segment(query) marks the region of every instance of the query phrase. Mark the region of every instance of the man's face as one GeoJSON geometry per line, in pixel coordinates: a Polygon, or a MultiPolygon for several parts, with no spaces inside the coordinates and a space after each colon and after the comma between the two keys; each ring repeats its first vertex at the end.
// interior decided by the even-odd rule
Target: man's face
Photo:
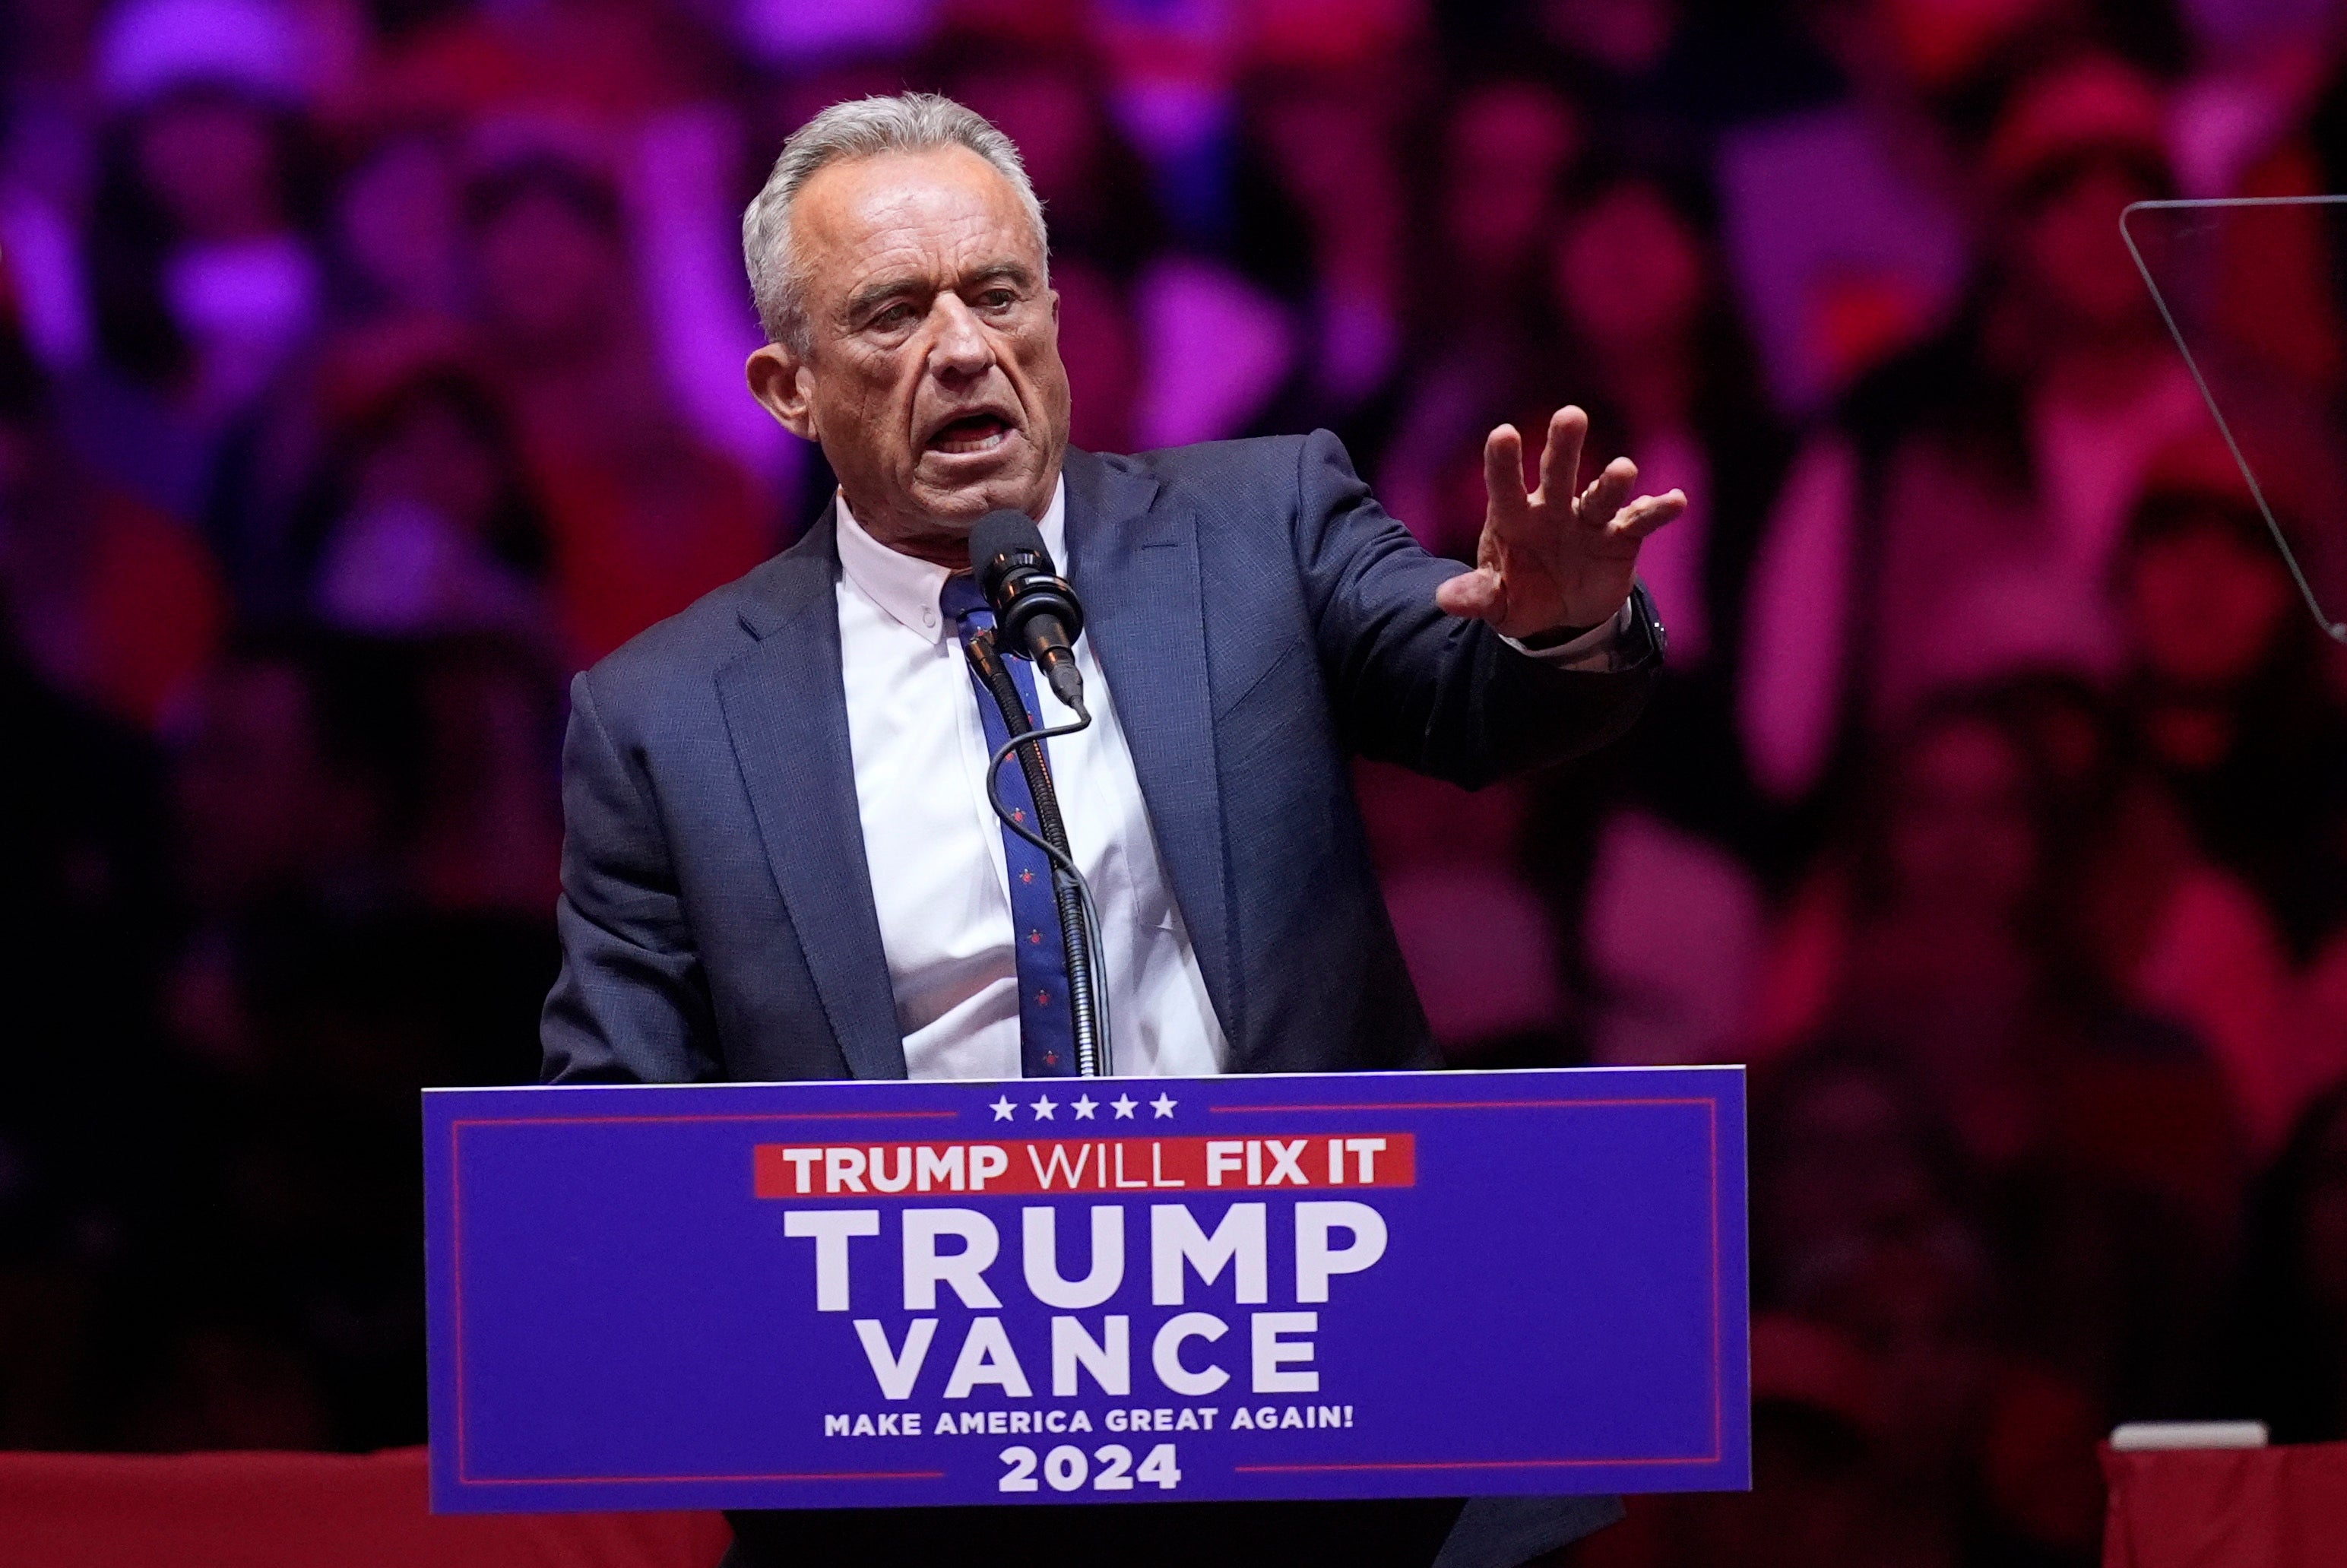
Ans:
{"type": "Polygon", "coordinates": [[[828,164],[805,184],[793,206],[792,229],[811,340],[806,354],[773,343],[751,356],[751,388],[790,430],[821,444],[861,525],[891,547],[949,566],[966,565],[968,530],[988,511],[1009,507],[1040,518],[1049,504],[1066,445],[1071,397],[1057,343],[1057,296],[1044,285],[1043,249],[1010,183],[977,155],[958,147],[919,154],[892,154],[828,164]]]}

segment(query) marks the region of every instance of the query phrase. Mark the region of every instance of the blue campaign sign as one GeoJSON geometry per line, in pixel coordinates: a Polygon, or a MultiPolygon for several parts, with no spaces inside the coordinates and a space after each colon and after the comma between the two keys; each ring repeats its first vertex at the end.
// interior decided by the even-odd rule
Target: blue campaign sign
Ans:
{"type": "Polygon", "coordinates": [[[1734,1068],[999,1082],[869,1082],[428,1091],[425,1096],[433,1507],[445,1512],[1009,1504],[1733,1489],[1749,1485],[1743,1073],[1734,1068]]]}

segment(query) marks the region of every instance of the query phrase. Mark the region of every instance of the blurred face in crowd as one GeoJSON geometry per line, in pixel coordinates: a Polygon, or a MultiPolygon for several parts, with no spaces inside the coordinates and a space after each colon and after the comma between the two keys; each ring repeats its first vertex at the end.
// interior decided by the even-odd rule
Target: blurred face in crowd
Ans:
{"type": "Polygon", "coordinates": [[[1878,1355],[1872,1374],[1891,1420],[1885,1433],[1895,1451],[1941,1449],[1963,1429],[1961,1415],[1978,1382],[1969,1344],[1979,1314],[1978,1239],[1961,1219],[1927,1153],[1924,1132],[1897,1088],[1861,1064],[1825,1073],[1787,1105],[1763,1214],[1785,1291],[1801,1308],[1851,1333],[1878,1355]]]}
{"type": "Polygon", "coordinates": [[[2276,552],[2244,538],[2226,522],[2212,519],[2206,527],[2188,527],[2137,545],[2124,578],[2124,603],[2138,658],[2148,672],[2165,684],[2188,691],[2221,692],[2236,687],[2263,668],[2292,609],[2293,588],[2276,552]]]}
{"type": "Polygon", "coordinates": [[[271,233],[283,224],[276,148],[270,122],[260,108],[223,94],[200,93],[171,98],[149,112],[137,137],[136,156],[139,174],[153,199],[185,236],[200,241],[233,241],[271,233]]]}
{"type": "Polygon", "coordinates": [[[1680,24],[1680,5],[1674,0],[1547,0],[1544,19],[1552,37],[1613,70],[1632,76],[1659,65],[1671,45],[1680,24]]]}
{"type": "Polygon", "coordinates": [[[415,310],[454,310],[458,303],[460,201],[452,159],[443,146],[422,137],[393,141],[353,173],[342,189],[336,215],[342,247],[357,271],[393,305],[415,310]]]}
{"type": "Polygon", "coordinates": [[[1384,104],[1356,83],[1340,79],[1314,80],[1267,95],[1256,113],[1262,143],[1276,178],[1324,243],[1381,240],[1400,219],[1400,192],[1386,147],[1388,127],[1384,104]]]}
{"type": "Polygon", "coordinates": [[[917,154],[888,154],[827,164],[800,189],[790,224],[809,338],[806,353],[773,343],[751,356],[751,389],[788,429],[821,444],[859,524],[892,548],[953,568],[966,564],[968,530],[990,509],[1015,508],[1040,518],[1050,504],[1068,438],[1071,399],[1058,345],[1059,298],[1046,284],[1044,247],[1010,183],[978,155],[959,147],[917,154]]]}
{"type": "Polygon", "coordinates": [[[1884,29],[1901,67],[1918,87],[1936,92],[1956,84],[2000,46],[2054,6],[2046,0],[1881,0],[1870,23],[1884,29]]]}
{"type": "Polygon", "coordinates": [[[1937,1210],[1940,1201],[1929,1165],[1893,1090],[1855,1069],[1821,1077],[1787,1109],[1782,1129],[1783,1154],[1774,1163],[1764,1196],[1773,1243],[1794,1259],[1845,1254],[1867,1237],[1911,1227],[1937,1210]]]}
{"type": "Polygon", "coordinates": [[[426,398],[412,403],[378,437],[359,461],[358,488],[362,503],[377,505],[395,499],[419,503],[447,522],[477,535],[486,534],[502,492],[503,474],[499,457],[482,436],[448,401],[426,398]]]}
{"type": "Polygon", "coordinates": [[[1895,793],[1887,845],[1891,880],[1902,902],[1959,918],[2000,921],[2016,911],[2034,880],[2040,853],[2027,764],[2012,739],[1987,722],[1962,718],[1928,731],[1909,751],[1895,793]]]}
{"type": "Polygon", "coordinates": [[[1091,101],[1085,84],[1072,73],[1051,65],[1037,68],[997,70],[974,76],[956,96],[985,116],[1016,145],[1031,184],[1049,209],[1081,198],[1081,185],[1091,175],[1100,149],[1091,101]]]}
{"type": "Polygon", "coordinates": [[[1514,278],[1534,257],[1560,176],[1579,145],[1580,129],[1570,106],[1553,91],[1531,82],[1503,81],[1482,87],[1459,103],[1450,128],[1450,150],[1441,200],[1445,225],[1455,255],[1470,272],[1488,283],[1514,278]]]}
{"type": "Polygon", "coordinates": [[[190,891],[203,904],[231,902],[298,879],[315,848],[319,803],[333,790],[317,743],[310,685],[299,669],[275,662],[231,662],[210,673],[200,692],[195,728],[177,764],[175,786],[190,891]]]}
{"type": "Polygon", "coordinates": [[[1556,282],[1566,317],[1577,334],[1600,346],[1640,349],[1676,339],[1692,325],[1702,306],[1705,286],[1704,256],[1699,240],[1664,195],[1649,185],[1633,182],[1615,187],[1567,221],[1556,254],[1556,282]]]}
{"type": "Polygon", "coordinates": [[[608,338],[624,287],[625,259],[617,235],[553,190],[525,192],[488,218],[477,236],[477,264],[482,303],[490,321],[517,342],[550,354],[572,354],[608,338]]]}
{"type": "Polygon", "coordinates": [[[2094,334],[2109,335],[2149,326],[2154,322],[2148,295],[2117,231],[2118,216],[2129,203],[2162,195],[2144,176],[2117,159],[2096,159],[2083,164],[2040,194],[2024,211],[2014,231],[2021,266],[2050,323],[2094,334]]]}

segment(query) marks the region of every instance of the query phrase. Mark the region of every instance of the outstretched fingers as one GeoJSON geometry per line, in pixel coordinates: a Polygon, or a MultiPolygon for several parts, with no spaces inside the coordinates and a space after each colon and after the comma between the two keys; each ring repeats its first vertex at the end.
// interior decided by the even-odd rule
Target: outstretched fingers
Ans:
{"type": "Polygon", "coordinates": [[[1573,497],[1588,427],[1588,417],[1580,407],[1569,405],[1556,411],[1550,420],[1540,462],[1540,498],[1551,504],[1573,497]]]}
{"type": "Polygon", "coordinates": [[[1583,600],[1612,596],[1611,576],[1627,573],[1618,563],[1635,559],[1640,540],[1685,513],[1687,500],[1680,490],[1631,499],[1639,470],[1626,456],[1608,462],[1585,489],[1575,489],[1589,428],[1587,415],[1577,406],[1566,405],[1549,419],[1539,460],[1537,490],[1525,488],[1523,437],[1513,425],[1498,425],[1487,435],[1483,456],[1488,509],[1476,567],[1450,578],[1437,587],[1436,602],[1447,613],[1490,621],[1505,629],[1512,623],[1541,624],[1579,612],[1583,600]]]}
{"type": "Polygon", "coordinates": [[[1484,559],[1476,568],[1449,579],[1436,588],[1437,606],[1450,615],[1496,621],[1504,614],[1507,593],[1493,551],[1495,541],[1519,532],[1531,511],[1531,498],[1523,487],[1522,436],[1513,425],[1501,425],[1487,435],[1484,449],[1484,478],[1487,496],[1487,525],[1479,552],[1484,559]]]}
{"type": "Polygon", "coordinates": [[[1621,508],[1607,527],[1609,534],[1616,540],[1635,542],[1643,539],[1684,514],[1687,508],[1687,499],[1682,490],[1675,488],[1663,494],[1640,497],[1625,508],[1621,508]]]}
{"type": "Polygon", "coordinates": [[[1578,521],[1603,528],[1611,523],[1629,501],[1639,473],[1634,462],[1624,456],[1613,459],[1582,493],[1573,509],[1578,521]]]}
{"type": "Polygon", "coordinates": [[[1487,436],[1484,450],[1484,478],[1491,517],[1510,521],[1520,518],[1529,506],[1523,482],[1522,436],[1512,425],[1501,425],[1487,436]]]}

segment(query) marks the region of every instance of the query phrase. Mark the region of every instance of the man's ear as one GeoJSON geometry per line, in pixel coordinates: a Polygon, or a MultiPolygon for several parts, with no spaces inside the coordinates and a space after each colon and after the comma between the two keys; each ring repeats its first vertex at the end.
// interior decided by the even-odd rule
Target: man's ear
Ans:
{"type": "Polygon", "coordinates": [[[812,370],[788,345],[770,343],[750,354],[745,368],[747,383],[753,396],[791,433],[811,442],[819,440],[812,403],[812,370]]]}

